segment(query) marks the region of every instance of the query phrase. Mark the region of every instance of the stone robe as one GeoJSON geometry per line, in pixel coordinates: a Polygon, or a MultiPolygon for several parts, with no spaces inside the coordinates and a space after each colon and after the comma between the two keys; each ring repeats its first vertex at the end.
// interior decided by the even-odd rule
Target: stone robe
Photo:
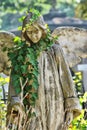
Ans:
{"type": "MultiPolygon", "coordinates": [[[[79,115],[81,110],[80,104],[75,91],[75,87],[73,83],[72,77],[68,66],[66,62],[61,48],[60,45],[56,44],[54,44],[50,49],[41,53],[38,59],[39,65],[39,73],[40,73],[38,78],[39,82],[38,95],[38,99],[37,99],[35,108],[36,116],[31,119],[29,125],[27,126],[27,130],[62,130],[64,125],[65,119],[65,113],[68,111],[73,111],[73,116],[75,117],[79,115]]],[[[9,95],[9,99],[12,97],[10,96],[15,96],[15,93],[13,88],[10,83],[9,95]]]]}

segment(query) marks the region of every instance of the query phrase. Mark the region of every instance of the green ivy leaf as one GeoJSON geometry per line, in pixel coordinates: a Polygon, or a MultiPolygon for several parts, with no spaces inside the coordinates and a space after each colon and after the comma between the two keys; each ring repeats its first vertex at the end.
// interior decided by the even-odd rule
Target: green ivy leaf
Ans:
{"type": "Polygon", "coordinates": [[[19,61],[23,61],[24,59],[22,55],[19,55],[17,59],[19,61]]]}
{"type": "Polygon", "coordinates": [[[16,43],[21,42],[21,41],[20,37],[16,36],[14,39],[14,43],[16,43]]]}
{"type": "Polygon", "coordinates": [[[38,97],[37,93],[32,93],[32,98],[36,100],[38,97]]]}
{"type": "Polygon", "coordinates": [[[19,22],[23,22],[23,21],[25,17],[26,16],[21,16],[23,17],[19,18],[19,22]]]}
{"type": "Polygon", "coordinates": [[[22,73],[26,73],[27,71],[27,67],[29,66],[25,65],[21,65],[21,69],[22,73]]]}
{"type": "Polygon", "coordinates": [[[32,86],[36,91],[38,88],[39,84],[38,83],[38,79],[35,79],[34,77],[33,81],[32,86]]]}
{"type": "Polygon", "coordinates": [[[22,30],[22,26],[20,26],[19,25],[18,30],[22,30]]]}
{"type": "Polygon", "coordinates": [[[34,69],[32,73],[33,73],[37,78],[39,73],[38,70],[36,70],[34,69]]]}
{"type": "Polygon", "coordinates": [[[33,54],[27,54],[27,56],[29,59],[29,63],[31,63],[34,67],[36,64],[36,62],[34,57],[33,54]]]}
{"type": "Polygon", "coordinates": [[[32,85],[29,85],[25,87],[25,88],[27,92],[31,90],[32,89],[32,85]]]}
{"type": "Polygon", "coordinates": [[[15,80],[14,85],[15,90],[16,94],[19,94],[21,91],[20,85],[20,81],[19,80],[15,80]]]}
{"type": "Polygon", "coordinates": [[[12,75],[11,75],[13,83],[17,80],[19,79],[19,75],[15,74],[15,76],[13,72],[12,71],[12,75]]]}
{"type": "Polygon", "coordinates": [[[18,94],[21,92],[21,88],[19,87],[15,89],[17,95],[18,94]]]}

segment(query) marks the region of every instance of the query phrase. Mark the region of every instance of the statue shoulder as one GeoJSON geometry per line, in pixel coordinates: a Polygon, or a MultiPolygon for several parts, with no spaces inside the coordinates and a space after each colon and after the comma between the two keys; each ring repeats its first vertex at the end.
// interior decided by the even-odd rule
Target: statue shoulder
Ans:
{"type": "Polygon", "coordinates": [[[62,47],[58,44],[57,45],[56,43],[52,45],[52,47],[54,50],[54,52],[58,52],[57,53],[61,51],[62,51],[62,47]]]}

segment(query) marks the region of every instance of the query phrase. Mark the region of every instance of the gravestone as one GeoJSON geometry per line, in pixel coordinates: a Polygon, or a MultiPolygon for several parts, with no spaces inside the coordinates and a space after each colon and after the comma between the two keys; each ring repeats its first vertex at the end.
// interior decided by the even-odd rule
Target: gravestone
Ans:
{"type": "Polygon", "coordinates": [[[87,59],[83,59],[82,58],[82,63],[77,65],[74,67],[73,68],[74,72],[79,72],[77,71],[82,72],[82,76],[83,86],[83,93],[86,92],[87,92],[87,64],[83,62],[85,60],[86,63],[87,61],[87,59]]]}
{"type": "Polygon", "coordinates": [[[85,91],[86,93],[87,91],[87,58],[86,58],[82,60],[82,62],[85,66],[85,70],[83,72],[83,83],[85,91]]]}

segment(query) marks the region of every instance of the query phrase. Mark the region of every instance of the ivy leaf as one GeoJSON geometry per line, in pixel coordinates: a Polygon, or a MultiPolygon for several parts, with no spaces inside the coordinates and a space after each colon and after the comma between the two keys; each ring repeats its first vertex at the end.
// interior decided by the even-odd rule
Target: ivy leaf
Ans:
{"type": "Polygon", "coordinates": [[[30,104],[29,103],[25,98],[23,101],[24,105],[30,104]]]}
{"type": "Polygon", "coordinates": [[[19,87],[17,88],[15,88],[16,94],[19,94],[21,92],[21,88],[19,87]]]}
{"type": "Polygon", "coordinates": [[[22,73],[26,73],[27,71],[27,67],[29,66],[25,65],[22,65],[21,68],[22,73]]]}
{"type": "Polygon", "coordinates": [[[19,18],[19,22],[23,22],[23,21],[25,17],[26,16],[21,16],[23,17],[19,18]]]}
{"type": "Polygon", "coordinates": [[[24,59],[22,55],[19,55],[17,59],[19,61],[23,61],[24,59]]]}
{"type": "Polygon", "coordinates": [[[36,52],[29,52],[27,55],[28,58],[31,59],[35,60],[35,58],[34,53],[36,52]]]}
{"type": "Polygon", "coordinates": [[[15,44],[16,43],[21,42],[21,41],[20,37],[16,36],[14,39],[15,44]]]}
{"type": "Polygon", "coordinates": [[[32,98],[37,99],[38,96],[37,93],[32,93],[32,98]]]}
{"type": "Polygon", "coordinates": [[[33,60],[31,60],[30,62],[34,67],[36,64],[37,63],[33,60]]]}
{"type": "Polygon", "coordinates": [[[29,80],[32,79],[32,73],[28,73],[27,76],[27,77],[29,80]]]}
{"type": "Polygon", "coordinates": [[[36,91],[39,85],[38,82],[38,80],[34,78],[32,85],[32,86],[36,91]]]}
{"type": "Polygon", "coordinates": [[[15,65],[14,70],[15,71],[17,72],[19,70],[20,66],[18,64],[14,65],[16,64],[13,64],[14,67],[15,65]]]}
{"type": "Polygon", "coordinates": [[[22,49],[20,49],[19,54],[19,55],[23,55],[23,53],[24,53],[22,49]]]}
{"type": "Polygon", "coordinates": [[[34,57],[33,54],[27,54],[27,56],[29,59],[29,63],[31,63],[34,67],[36,64],[36,62],[34,57]]]}
{"type": "Polygon", "coordinates": [[[13,61],[14,58],[15,60],[16,55],[14,53],[10,53],[9,51],[8,55],[11,61],[13,61]]]}
{"type": "Polygon", "coordinates": [[[39,73],[38,70],[36,70],[34,69],[32,73],[33,73],[37,78],[39,73]]]}
{"type": "Polygon", "coordinates": [[[19,25],[18,30],[22,30],[22,26],[20,26],[19,25]]]}
{"type": "Polygon", "coordinates": [[[28,85],[30,86],[26,86],[25,88],[27,92],[31,90],[32,89],[32,85],[28,85]]]}
{"type": "Polygon", "coordinates": [[[19,79],[19,75],[14,74],[16,75],[12,74],[11,76],[13,81],[14,82],[19,79]]]}
{"type": "Polygon", "coordinates": [[[21,91],[20,85],[20,81],[19,80],[15,80],[13,88],[14,86],[16,94],[19,94],[21,91]]]}
{"type": "Polygon", "coordinates": [[[30,104],[31,106],[35,106],[35,102],[38,97],[37,93],[32,93],[31,96],[30,100],[30,104]]]}

